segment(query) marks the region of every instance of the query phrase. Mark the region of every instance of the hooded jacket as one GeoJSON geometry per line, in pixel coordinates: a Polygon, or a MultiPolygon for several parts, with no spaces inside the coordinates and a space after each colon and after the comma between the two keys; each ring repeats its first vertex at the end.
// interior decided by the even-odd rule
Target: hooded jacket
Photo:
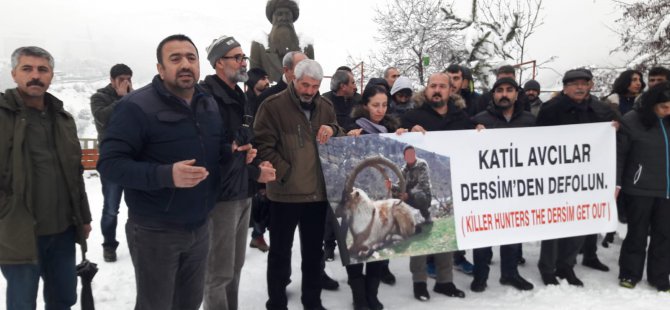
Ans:
{"type": "Polygon", "coordinates": [[[169,92],[165,87],[161,78],[157,74],[151,83],[125,96],[118,105],[113,114],[100,148],[101,155],[97,167],[102,176],[124,187],[125,200],[129,210],[129,217],[141,225],[159,227],[177,227],[192,229],[206,223],[207,215],[214,205],[220,189],[221,171],[220,165],[231,160],[231,150],[224,138],[224,128],[216,101],[197,85],[192,101],[188,103],[169,92]],[[173,163],[192,159],[196,159],[196,166],[205,167],[209,173],[207,178],[192,188],[175,188],[172,173],[173,163]]]}
{"type": "Polygon", "coordinates": [[[312,101],[312,108],[309,119],[304,115],[292,82],[286,90],[270,97],[261,105],[254,123],[255,143],[258,150],[258,157],[262,160],[270,161],[276,170],[276,181],[270,182],[266,185],[267,197],[273,201],[288,203],[298,203],[321,202],[327,199],[324,178],[320,163],[316,136],[321,125],[332,126],[335,136],[340,136],[345,134],[344,130],[337,124],[335,112],[331,102],[317,94],[312,101]]]}
{"type": "Polygon", "coordinates": [[[427,101],[423,92],[419,92],[415,96],[417,107],[413,110],[406,112],[401,119],[401,127],[410,130],[416,125],[422,126],[425,130],[430,131],[473,129],[474,125],[467,114],[463,109],[465,108],[465,101],[459,96],[450,96],[447,104],[448,108],[447,114],[443,116],[436,112],[427,101]]]}
{"type": "MultiPolygon", "coordinates": [[[[31,175],[26,170],[31,161],[26,146],[26,109],[17,89],[8,89],[5,95],[0,97],[0,264],[17,264],[36,263],[38,258],[34,209],[32,203],[32,197],[39,194],[30,191],[31,175]]],[[[58,161],[63,172],[71,204],[72,222],[77,228],[77,241],[86,251],[86,243],[82,225],[91,223],[91,215],[82,174],[81,157],[81,150],[73,117],[63,109],[63,103],[51,94],[45,93],[45,102],[53,108],[54,139],[58,161]]]]}
{"type": "Polygon", "coordinates": [[[400,117],[406,112],[410,110],[415,108],[414,101],[410,100],[406,103],[402,105],[398,104],[393,98],[393,94],[394,95],[401,90],[406,89],[413,90],[411,81],[408,77],[400,76],[395,82],[393,86],[390,91],[389,106],[387,114],[394,115],[396,117],[400,117]]]}
{"type": "Polygon", "coordinates": [[[670,120],[659,118],[657,124],[650,128],[646,128],[641,122],[638,111],[633,110],[622,118],[621,127],[617,134],[617,183],[625,194],[670,199],[670,168],[669,164],[670,156],[668,152],[670,148],[670,120]]]}

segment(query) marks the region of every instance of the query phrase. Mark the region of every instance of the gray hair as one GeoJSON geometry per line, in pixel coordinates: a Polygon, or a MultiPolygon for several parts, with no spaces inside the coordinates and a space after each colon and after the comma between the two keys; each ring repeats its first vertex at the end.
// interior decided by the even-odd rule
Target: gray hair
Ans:
{"type": "Polygon", "coordinates": [[[322,68],[320,64],[314,60],[310,59],[305,59],[297,64],[294,69],[295,75],[296,80],[301,79],[306,76],[319,81],[323,79],[323,72],[322,68]]]}
{"type": "Polygon", "coordinates": [[[51,69],[53,70],[55,65],[54,60],[51,54],[47,51],[42,48],[34,46],[27,46],[18,48],[12,53],[11,58],[11,63],[12,69],[16,69],[19,63],[19,58],[22,56],[29,56],[43,58],[47,60],[51,69]]]}
{"type": "Polygon", "coordinates": [[[302,52],[298,51],[290,51],[286,53],[282,60],[282,66],[285,68],[293,69],[296,64],[294,62],[294,56],[297,54],[303,54],[302,52]]]}
{"type": "Polygon", "coordinates": [[[391,66],[391,67],[386,68],[383,73],[383,77],[386,78],[388,77],[389,73],[389,71],[394,69],[397,70],[399,70],[395,67],[391,66]]]}
{"type": "Polygon", "coordinates": [[[331,79],[330,86],[331,91],[336,92],[340,89],[340,85],[347,84],[350,82],[349,76],[351,72],[344,70],[337,70],[331,79]]]}

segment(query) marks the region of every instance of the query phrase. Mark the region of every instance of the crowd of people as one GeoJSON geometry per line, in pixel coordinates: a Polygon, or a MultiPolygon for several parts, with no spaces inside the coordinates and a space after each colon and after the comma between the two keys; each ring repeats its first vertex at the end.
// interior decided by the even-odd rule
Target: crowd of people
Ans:
{"type": "MultiPolygon", "coordinates": [[[[332,137],[372,134],[506,128],[608,122],[617,128],[617,194],[622,221],[629,225],[619,258],[620,286],[633,289],[642,279],[646,259],[647,281],[659,291],[670,292],[670,139],[670,70],[660,67],[649,70],[646,84],[642,71],[625,70],[614,83],[611,94],[601,100],[592,94],[593,74],[582,68],[565,71],[562,91],[544,103],[539,97],[541,85],[533,79],[519,86],[512,65],[498,68],[492,90],[479,95],[474,89],[471,70],[457,63],[431,75],[421,91],[395,67],[386,68],[383,77],[370,79],[360,95],[350,68],[340,67],[332,76],[329,93],[318,93],[325,74],[320,64],[300,52],[287,52],[282,59],[283,75],[272,88],[266,72],[260,69],[247,70],[248,57],[233,36],[220,36],[206,48],[207,60],[215,72],[201,80],[198,48],[186,35],[171,35],[162,40],[156,49],[158,73],[148,85],[134,89],[131,69],[121,63],[110,68],[110,83],[90,97],[100,144],[99,164],[104,200],[101,222],[103,260],[112,264],[117,258],[117,215],[122,194],[129,209],[124,231],[135,272],[136,288],[135,309],[237,309],[240,278],[245,259],[249,227],[253,228],[249,245],[267,253],[267,309],[287,309],[286,287],[292,281],[291,257],[295,231],[299,227],[302,287],[301,301],[305,309],[323,309],[321,289],[338,289],[338,283],[325,274],[324,265],[335,258],[334,215],[328,201],[317,149],[332,137]],[[269,246],[263,237],[269,228],[269,246]]],[[[12,74],[17,87],[0,94],[0,265],[7,284],[6,309],[35,309],[39,279],[44,279],[44,300],[48,309],[69,309],[76,301],[75,243],[80,243],[85,251],[92,220],[82,176],[81,153],[73,117],[63,109],[63,103],[47,91],[54,75],[54,59],[45,49],[33,46],[17,48],[11,56],[12,74]]],[[[436,278],[432,292],[462,299],[467,294],[453,284],[454,269],[472,276],[471,292],[486,291],[493,248],[472,249],[473,263],[468,262],[465,251],[410,257],[411,287],[417,301],[429,301],[428,278],[436,278]]],[[[585,285],[573,271],[580,251],[583,265],[603,272],[610,269],[597,258],[597,234],[542,241],[538,267],[544,285],[560,285],[559,278],[575,286],[585,285]]],[[[354,310],[385,309],[378,295],[381,283],[396,284],[387,260],[346,266],[354,310]]],[[[402,170],[410,186],[397,197],[418,210],[426,224],[431,222],[431,194],[426,164],[410,146],[402,151],[406,162],[402,170]]],[[[521,244],[501,245],[500,283],[525,292],[534,288],[517,270],[525,261],[521,244]]]]}

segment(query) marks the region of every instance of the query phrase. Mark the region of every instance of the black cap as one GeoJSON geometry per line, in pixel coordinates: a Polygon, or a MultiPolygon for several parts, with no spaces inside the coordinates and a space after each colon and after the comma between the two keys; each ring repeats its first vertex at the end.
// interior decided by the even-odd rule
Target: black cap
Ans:
{"type": "Polygon", "coordinates": [[[524,85],[524,90],[535,90],[539,92],[541,89],[539,82],[538,82],[535,80],[528,80],[524,85]]]}
{"type": "Polygon", "coordinates": [[[565,84],[571,81],[577,80],[581,79],[589,81],[592,80],[592,75],[589,70],[583,69],[571,69],[573,70],[568,70],[565,74],[562,80],[563,84],[565,84]]]}
{"type": "Polygon", "coordinates": [[[245,83],[248,87],[253,88],[259,80],[263,79],[264,77],[268,76],[268,75],[265,70],[264,70],[260,68],[252,68],[247,72],[248,76],[248,79],[246,83],[245,83]]]}
{"type": "Polygon", "coordinates": [[[492,90],[493,91],[498,87],[501,85],[505,84],[509,84],[518,89],[518,84],[514,79],[507,77],[499,79],[493,84],[492,90]]]}
{"type": "Polygon", "coordinates": [[[464,79],[466,79],[470,81],[473,81],[472,70],[469,68],[462,66],[461,67],[463,78],[464,79]]]}

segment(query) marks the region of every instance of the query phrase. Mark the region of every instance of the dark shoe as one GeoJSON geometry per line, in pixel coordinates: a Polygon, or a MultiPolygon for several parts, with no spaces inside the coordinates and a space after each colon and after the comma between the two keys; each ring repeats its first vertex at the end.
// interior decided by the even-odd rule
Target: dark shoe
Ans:
{"type": "Polygon", "coordinates": [[[633,280],[628,278],[624,278],[620,279],[619,285],[622,287],[631,289],[635,288],[636,284],[636,281],[633,280]]]}
{"type": "Polygon", "coordinates": [[[472,275],[474,267],[472,263],[471,263],[465,259],[463,261],[455,265],[455,269],[464,273],[468,275],[472,275]]]}
{"type": "Polygon", "coordinates": [[[526,262],[525,258],[523,257],[519,257],[517,264],[520,265],[524,265],[526,262]]]}
{"type": "Polygon", "coordinates": [[[472,282],[470,286],[470,288],[473,292],[477,292],[477,293],[485,291],[486,287],[487,287],[486,280],[479,279],[475,278],[472,282]]]}
{"type": "Polygon", "coordinates": [[[321,287],[323,290],[327,290],[332,291],[338,290],[339,286],[339,283],[335,280],[331,278],[323,271],[321,277],[321,287]]]}
{"type": "Polygon", "coordinates": [[[582,281],[578,278],[576,276],[573,269],[569,268],[570,269],[558,269],[555,274],[558,278],[565,279],[567,280],[570,285],[578,286],[581,287],[584,285],[582,281]]]}
{"type": "Polygon", "coordinates": [[[430,298],[430,296],[427,289],[427,285],[426,282],[414,282],[413,285],[414,296],[417,300],[422,301],[428,301],[430,298]]]}
{"type": "Polygon", "coordinates": [[[252,248],[256,248],[261,251],[263,252],[267,252],[269,249],[269,247],[266,242],[263,236],[264,235],[261,235],[257,237],[252,239],[250,242],[249,246],[252,248]]]}
{"type": "Polygon", "coordinates": [[[544,284],[547,285],[559,285],[559,283],[557,279],[556,278],[555,274],[541,274],[542,279],[544,284]]]}
{"type": "Polygon", "coordinates": [[[349,279],[348,283],[352,291],[353,302],[354,310],[370,310],[367,300],[367,294],[365,284],[365,278],[357,278],[355,279],[349,279]]]}
{"type": "Polygon", "coordinates": [[[384,308],[383,304],[379,301],[378,296],[378,290],[380,283],[380,279],[375,277],[367,276],[366,274],[365,279],[365,287],[367,303],[371,310],[383,310],[384,308]]]}
{"type": "Polygon", "coordinates": [[[327,262],[335,261],[334,260],[334,247],[332,246],[325,246],[324,249],[324,257],[327,262]]]}
{"type": "Polygon", "coordinates": [[[603,247],[608,248],[610,243],[613,243],[614,241],[614,232],[609,232],[611,233],[607,233],[603,240],[601,244],[603,247]]]}
{"type": "Polygon", "coordinates": [[[519,290],[526,291],[531,290],[534,288],[533,284],[532,284],[519,275],[518,274],[510,277],[501,277],[499,282],[503,285],[510,285],[519,290]]]}
{"type": "Polygon", "coordinates": [[[386,284],[389,285],[393,285],[396,283],[396,279],[395,277],[390,271],[388,267],[388,265],[386,265],[383,269],[382,271],[381,278],[380,277],[381,282],[386,284]]]}
{"type": "Polygon", "coordinates": [[[455,297],[464,298],[466,294],[462,291],[456,288],[454,284],[452,282],[449,282],[445,283],[436,283],[433,290],[435,292],[443,294],[450,297],[455,297]]]}
{"type": "Polygon", "coordinates": [[[115,262],[117,261],[117,257],[115,249],[109,248],[103,248],[103,257],[105,262],[115,262]]]}
{"type": "Polygon", "coordinates": [[[582,265],[587,267],[605,272],[609,272],[609,267],[600,262],[598,258],[596,257],[597,258],[587,260],[583,260],[582,265]]]}

